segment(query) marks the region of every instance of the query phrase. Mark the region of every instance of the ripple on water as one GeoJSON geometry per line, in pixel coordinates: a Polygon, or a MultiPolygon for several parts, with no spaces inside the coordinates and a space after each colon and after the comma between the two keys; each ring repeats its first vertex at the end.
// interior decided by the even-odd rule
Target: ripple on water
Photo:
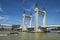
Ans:
{"type": "Polygon", "coordinates": [[[0,35],[0,40],[60,40],[60,33],[29,33],[25,32],[21,32],[16,36],[3,36],[1,37],[0,35]]]}

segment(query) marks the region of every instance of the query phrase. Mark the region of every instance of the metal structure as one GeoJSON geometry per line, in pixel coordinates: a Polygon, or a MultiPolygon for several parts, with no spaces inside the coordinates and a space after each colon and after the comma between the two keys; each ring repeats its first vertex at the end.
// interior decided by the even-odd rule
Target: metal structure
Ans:
{"type": "Polygon", "coordinates": [[[25,22],[26,18],[29,18],[30,20],[30,27],[32,27],[32,14],[31,12],[30,16],[28,16],[24,13],[26,12],[24,10],[23,19],[23,24],[22,31],[27,31],[26,25],[25,22]]]}
{"type": "MultiPolygon", "coordinates": [[[[58,27],[60,28],[60,25],[46,25],[46,11],[44,7],[42,10],[40,10],[38,9],[38,5],[36,3],[35,7],[34,12],[35,10],[35,21],[34,32],[44,32],[48,31],[47,28],[58,27]],[[39,14],[42,15],[43,20],[43,24],[40,28],[39,30],[38,21],[38,16],[39,14]]],[[[22,31],[27,31],[26,24],[25,25],[25,20],[26,18],[30,18],[30,28],[32,28],[32,14],[29,15],[31,16],[27,16],[25,13],[25,10],[24,12],[23,17],[23,24],[22,31]]]]}
{"type": "Polygon", "coordinates": [[[39,10],[38,7],[37,3],[35,6],[35,28],[34,29],[37,33],[38,29],[38,14],[41,14],[43,18],[43,27],[45,27],[46,23],[46,12],[44,7],[43,10],[39,10]]]}

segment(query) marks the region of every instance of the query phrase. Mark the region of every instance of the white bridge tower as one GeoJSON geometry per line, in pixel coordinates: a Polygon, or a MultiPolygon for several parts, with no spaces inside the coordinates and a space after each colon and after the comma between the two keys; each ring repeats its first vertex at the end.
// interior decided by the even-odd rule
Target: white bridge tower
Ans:
{"type": "Polygon", "coordinates": [[[22,31],[27,31],[27,28],[25,22],[26,18],[30,18],[30,27],[32,27],[32,14],[31,12],[30,16],[28,16],[24,13],[26,12],[24,10],[23,19],[22,31]]]}
{"type": "Polygon", "coordinates": [[[38,30],[38,14],[41,14],[43,18],[43,26],[41,27],[45,27],[46,23],[46,12],[44,7],[42,10],[40,10],[38,9],[38,5],[36,3],[35,8],[35,28],[34,29],[36,33],[38,30]]]}

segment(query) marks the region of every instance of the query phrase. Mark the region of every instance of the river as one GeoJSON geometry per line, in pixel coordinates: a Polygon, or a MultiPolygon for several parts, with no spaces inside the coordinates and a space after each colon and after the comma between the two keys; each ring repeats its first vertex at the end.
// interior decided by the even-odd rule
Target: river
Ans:
{"type": "Polygon", "coordinates": [[[50,33],[34,33],[22,32],[18,32],[20,33],[16,36],[0,36],[0,40],[60,40],[60,33],[52,33],[54,32],[50,33]]]}

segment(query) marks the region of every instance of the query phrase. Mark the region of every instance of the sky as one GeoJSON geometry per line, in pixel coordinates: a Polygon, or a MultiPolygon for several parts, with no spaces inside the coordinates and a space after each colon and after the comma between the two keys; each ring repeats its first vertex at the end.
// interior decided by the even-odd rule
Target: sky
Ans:
{"type": "MultiPolygon", "coordinates": [[[[33,17],[32,24],[33,25],[35,25],[35,20],[34,13],[35,15],[34,11],[35,12],[34,10],[36,2],[38,5],[39,10],[43,10],[41,9],[44,8],[46,9],[46,25],[60,25],[60,0],[0,0],[0,24],[17,24],[22,25],[22,21],[24,9],[26,11],[26,15],[30,15],[31,12],[33,16],[32,19],[33,17]]],[[[39,17],[38,21],[39,20],[39,22],[38,22],[40,26],[41,24],[42,26],[42,16],[39,14],[38,18],[39,17]]],[[[26,24],[29,25],[29,19],[26,19],[26,24]]]]}

